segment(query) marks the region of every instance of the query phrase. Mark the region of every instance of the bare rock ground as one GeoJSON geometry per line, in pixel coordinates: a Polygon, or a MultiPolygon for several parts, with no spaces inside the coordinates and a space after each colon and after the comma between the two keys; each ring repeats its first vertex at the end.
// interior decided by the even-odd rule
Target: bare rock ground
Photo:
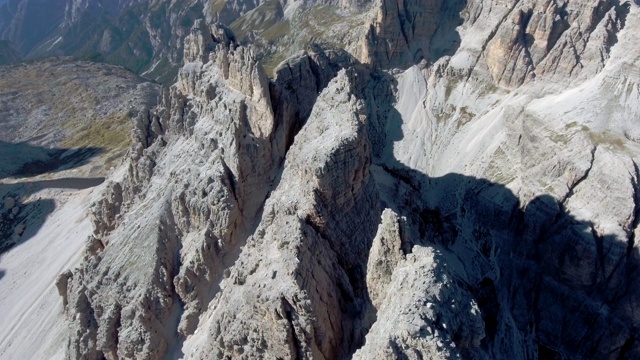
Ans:
{"type": "Polygon", "coordinates": [[[63,358],[65,353],[59,347],[67,338],[63,312],[55,284],[58,274],[76,266],[79,261],[88,236],[92,233],[92,224],[87,215],[89,207],[104,186],[105,176],[112,175],[122,160],[134,122],[131,116],[138,111],[142,111],[155,101],[159,87],[120,68],[106,65],[72,61],[68,59],[54,59],[34,63],[0,67],[0,109],[2,125],[0,145],[0,197],[2,201],[0,211],[0,305],[2,316],[0,359],[63,358]]]}

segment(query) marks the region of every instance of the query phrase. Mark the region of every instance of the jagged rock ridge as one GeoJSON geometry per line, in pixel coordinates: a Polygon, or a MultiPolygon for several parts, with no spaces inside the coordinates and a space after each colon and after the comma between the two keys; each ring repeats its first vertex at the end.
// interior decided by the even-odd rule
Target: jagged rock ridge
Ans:
{"type": "Polygon", "coordinates": [[[138,118],[126,176],[112,185],[93,210],[95,229],[81,267],[58,279],[71,332],[67,351],[71,358],[159,358],[165,356],[208,358],[520,358],[559,356],[578,358],[638,358],[637,243],[638,148],[635,122],[640,112],[638,53],[632,45],[640,23],[640,10],[631,3],[526,1],[488,2],[378,1],[370,8],[371,22],[352,53],[314,47],[278,65],[270,81],[251,48],[238,45],[229,29],[196,21],[184,46],[186,62],[175,85],[163,93],[161,106],[138,118]],[[567,47],[576,55],[565,59],[567,47]]]}

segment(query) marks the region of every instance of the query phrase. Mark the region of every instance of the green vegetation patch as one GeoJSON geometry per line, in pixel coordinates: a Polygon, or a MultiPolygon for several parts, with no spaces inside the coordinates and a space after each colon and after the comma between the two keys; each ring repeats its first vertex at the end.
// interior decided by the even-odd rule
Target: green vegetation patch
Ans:
{"type": "Polygon", "coordinates": [[[74,134],[70,136],[64,141],[64,146],[69,147],[97,147],[105,149],[106,151],[123,150],[129,147],[131,141],[130,136],[130,129],[131,127],[129,114],[113,113],[102,119],[97,119],[79,129],[73,128],[79,125],[75,122],[68,123],[64,126],[74,134]]]}
{"type": "Polygon", "coordinates": [[[262,61],[262,65],[267,75],[272,78],[275,76],[275,70],[279,64],[287,58],[286,54],[282,52],[277,52],[268,55],[264,57],[262,61]]]}
{"type": "Polygon", "coordinates": [[[269,37],[285,36],[288,32],[290,26],[279,24],[284,22],[289,23],[284,19],[284,12],[279,2],[275,0],[271,0],[264,3],[255,9],[247,13],[229,25],[239,41],[247,40],[246,39],[250,31],[252,31],[263,37],[266,32],[270,32],[269,37]]]}
{"type": "Polygon", "coordinates": [[[215,0],[210,3],[209,10],[211,14],[217,14],[221,12],[224,8],[226,4],[226,0],[215,0]]]}
{"type": "Polygon", "coordinates": [[[268,41],[273,41],[278,39],[287,35],[291,32],[291,26],[289,20],[284,20],[277,23],[266,30],[261,34],[264,39],[268,41]]]}

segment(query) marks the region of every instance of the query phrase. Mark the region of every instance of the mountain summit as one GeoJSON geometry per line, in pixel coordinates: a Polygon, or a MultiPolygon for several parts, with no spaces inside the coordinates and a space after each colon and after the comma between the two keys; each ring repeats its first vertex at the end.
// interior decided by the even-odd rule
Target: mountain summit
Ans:
{"type": "MultiPolygon", "coordinates": [[[[142,1],[68,1],[51,37],[29,42],[19,35],[10,39],[27,58],[46,48],[99,50],[105,61],[138,63],[131,70],[169,80],[176,65],[175,83],[162,89],[158,105],[134,114],[131,145],[123,163],[109,177],[90,207],[91,228],[78,266],[63,270],[55,283],[65,328],[63,348],[40,352],[75,359],[294,359],[633,359],[640,358],[640,248],[636,240],[640,218],[640,49],[636,43],[640,24],[640,5],[625,0],[520,0],[142,1]],[[82,41],[69,35],[90,15],[105,21],[82,41]]],[[[27,353],[2,342],[0,357],[27,353]]],[[[28,0],[11,0],[0,9],[27,8],[28,0]]],[[[1,29],[23,20],[14,15],[1,29]]]]}

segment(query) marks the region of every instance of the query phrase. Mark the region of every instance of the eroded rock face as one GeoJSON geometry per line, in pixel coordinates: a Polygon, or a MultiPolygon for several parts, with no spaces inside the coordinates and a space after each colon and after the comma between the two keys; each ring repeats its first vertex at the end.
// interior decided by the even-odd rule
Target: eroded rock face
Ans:
{"type": "Polygon", "coordinates": [[[406,235],[406,228],[403,232],[402,227],[405,226],[406,219],[400,217],[390,209],[385,209],[382,215],[382,219],[375,237],[371,246],[367,266],[367,287],[372,303],[376,309],[380,309],[384,302],[394,269],[398,266],[398,263],[404,259],[404,253],[402,248],[403,242],[403,235],[406,235]]]}
{"type": "Polygon", "coordinates": [[[221,292],[204,316],[204,327],[190,344],[190,355],[196,358],[229,357],[250,358],[263,351],[277,357],[289,358],[297,356],[323,358],[343,357],[353,351],[354,342],[361,341],[367,298],[364,282],[360,275],[364,273],[363,263],[379,213],[375,188],[368,171],[371,159],[361,101],[350,95],[351,81],[343,71],[322,92],[306,125],[298,135],[288,154],[280,183],[266,203],[261,223],[223,283],[221,292]],[[314,148],[314,157],[306,156],[314,148]],[[248,301],[253,304],[248,307],[244,305],[248,301]]]}
{"type": "Polygon", "coordinates": [[[637,118],[640,113],[638,52],[634,49],[634,31],[640,29],[640,10],[613,1],[585,2],[514,1],[510,2],[379,2],[370,8],[374,26],[362,42],[365,52],[353,54],[313,47],[281,63],[269,81],[251,47],[238,46],[229,30],[197,21],[185,43],[185,63],[174,86],[164,91],[158,108],[138,116],[125,177],[109,188],[94,210],[96,228],[81,267],[58,278],[71,330],[68,353],[71,358],[157,358],[182,353],[185,358],[435,358],[524,359],[550,356],[612,358],[636,358],[640,353],[638,334],[638,218],[637,118]],[[561,59],[569,43],[580,55],[580,66],[561,59]]]}
{"type": "Polygon", "coordinates": [[[365,34],[361,41],[359,49],[354,49],[358,57],[361,61],[383,69],[400,68],[404,69],[422,61],[432,62],[445,55],[453,55],[461,42],[455,28],[463,23],[462,12],[466,7],[473,7],[473,2],[460,1],[422,0],[405,0],[399,1],[377,0],[371,3],[370,17],[365,34]]]}
{"type": "Polygon", "coordinates": [[[558,78],[580,77],[585,79],[594,75],[604,67],[612,46],[617,42],[617,33],[624,27],[630,4],[617,1],[578,2],[533,1],[514,2],[494,36],[486,45],[485,53],[489,69],[497,84],[507,86],[518,86],[539,76],[548,76],[558,78]],[[588,59],[583,63],[582,58],[588,59]]]}
{"type": "MultiPolygon", "coordinates": [[[[255,226],[267,195],[276,179],[285,153],[285,138],[275,133],[293,133],[302,126],[273,112],[268,80],[250,50],[236,45],[225,29],[217,27],[210,30],[198,22],[187,40],[187,58],[194,60],[180,71],[178,82],[161,96],[162,105],[149,113],[141,113],[136,121],[127,172],[122,180],[107,187],[104,197],[94,205],[93,215],[95,231],[88,247],[85,262],[69,279],[67,310],[73,332],[68,346],[71,357],[132,357],[157,358],[177,344],[175,339],[191,335],[198,326],[198,318],[219,291],[224,270],[232,265],[251,230],[255,226]],[[95,313],[94,318],[74,320],[77,313],[95,313]]],[[[294,84],[281,94],[292,97],[306,84],[294,84]]],[[[274,82],[275,88],[281,88],[291,80],[286,79],[274,82]]],[[[327,54],[314,52],[314,56],[328,59],[327,54]]],[[[274,101],[285,102],[277,95],[273,95],[274,101]]],[[[316,78],[310,78],[316,90],[316,78]]],[[[307,120],[304,113],[297,118],[307,120]]]]}
{"type": "MultiPolygon", "coordinates": [[[[413,252],[393,266],[392,277],[387,279],[386,292],[378,301],[379,305],[376,321],[368,333],[365,345],[354,354],[354,359],[429,358],[440,359],[455,358],[461,355],[476,355],[485,336],[484,329],[485,325],[480,312],[471,294],[455,284],[452,279],[441,273],[438,265],[440,253],[436,249],[429,247],[414,247],[413,252]],[[402,297],[397,295],[401,288],[402,297]]],[[[393,258],[393,253],[386,253],[393,258]]]]}

